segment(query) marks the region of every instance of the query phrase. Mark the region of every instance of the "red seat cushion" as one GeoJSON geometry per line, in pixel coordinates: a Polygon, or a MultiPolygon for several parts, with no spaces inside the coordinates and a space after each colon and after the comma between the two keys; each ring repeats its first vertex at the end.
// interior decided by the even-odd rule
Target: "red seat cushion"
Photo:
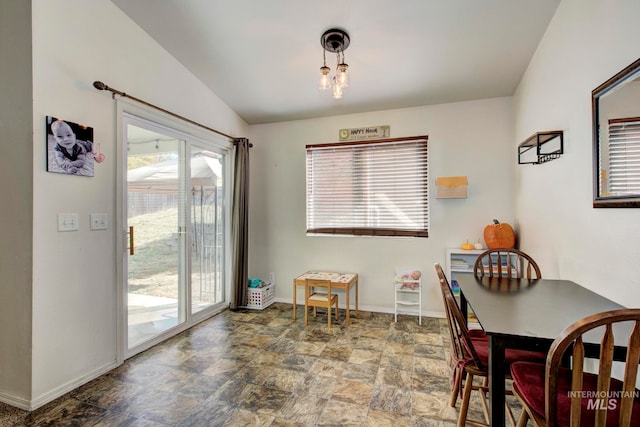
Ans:
{"type": "Polygon", "coordinates": [[[471,329],[467,332],[469,332],[469,336],[473,339],[479,339],[488,340],[488,337],[484,331],[485,330],[479,329],[471,329]]]}
{"type": "MultiPolygon", "coordinates": [[[[508,368],[513,362],[524,361],[541,363],[545,363],[546,359],[546,353],[522,350],[510,349],[505,349],[505,361],[508,368]]],[[[489,347],[488,338],[477,338],[471,337],[476,352],[481,362],[485,366],[489,365],[488,359],[489,357],[489,347]]]]}
{"type": "MultiPolygon", "coordinates": [[[[523,399],[529,408],[544,418],[545,408],[545,364],[522,362],[516,362],[511,365],[511,375],[513,379],[513,387],[523,399]]],[[[586,397],[582,398],[581,425],[593,425],[596,412],[593,406],[595,404],[608,405],[606,426],[618,426],[621,399],[614,393],[622,390],[622,382],[612,378],[610,388],[610,398],[595,402],[599,399],[586,397]]],[[[558,426],[569,426],[570,406],[571,370],[566,368],[560,368],[558,379],[558,389],[557,393],[558,403],[558,426]]],[[[590,392],[596,393],[597,387],[597,374],[584,373],[582,391],[587,397],[590,392]]],[[[636,397],[633,403],[631,426],[640,426],[640,400],[636,397]]]]}

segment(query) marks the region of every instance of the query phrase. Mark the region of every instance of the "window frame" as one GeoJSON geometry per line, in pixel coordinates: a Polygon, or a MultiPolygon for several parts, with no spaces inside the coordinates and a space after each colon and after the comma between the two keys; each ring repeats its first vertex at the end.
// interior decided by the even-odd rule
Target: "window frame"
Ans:
{"type": "MultiPolygon", "coordinates": [[[[306,145],[306,208],[306,235],[380,236],[395,237],[418,237],[425,238],[429,236],[429,188],[428,135],[420,136],[340,142],[323,144],[314,144],[306,145]],[[313,214],[310,209],[317,205],[310,201],[310,188],[315,186],[308,181],[312,178],[309,168],[310,162],[310,155],[315,151],[337,148],[346,148],[353,147],[353,153],[361,153],[367,150],[365,146],[369,146],[373,149],[384,145],[401,144],[409,144],[413,143],[423,144],[423,163],[415,162],[407,168],[419,166],[423,173],[421,177],[416,175],[417,187],[423,187],[418,197],[422,199],[422,204],[418,211],[421,211],[420,223],[418,227],[411,229],[400,227],[382,227],[348,226],[343,227],[319,226],[313,227],[310,223],[310,218],[313,214]]],[[[363,178],[354,170],[351,176],[351,185],[354,185],[353,194],[363,190],[357,186],[358,178],[363,178]]],[[[362,199],[353,198],[349,200],[362,202],[362,199]]],[[[377,205],[363,204],[370,208],[377,205]]],[[[365,212],[367,208],[363,208],[357,212],[365,212]]],[[[364,172],[363,168],[360,172],[364,172]]],[[[383,181],[375,181],[378,183],[383,181]]]]}

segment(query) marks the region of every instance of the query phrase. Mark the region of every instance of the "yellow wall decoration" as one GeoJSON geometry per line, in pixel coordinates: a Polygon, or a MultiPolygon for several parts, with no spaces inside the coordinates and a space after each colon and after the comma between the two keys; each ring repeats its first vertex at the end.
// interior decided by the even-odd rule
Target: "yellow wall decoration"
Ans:
{"type": "Polygon", "coordinates": [[[436,187],[437,189],[436,198],[467,198],[468,194],[468,181],[467,176],[454,176],[452,177],[440,177],[436,179],[436,187]]]}

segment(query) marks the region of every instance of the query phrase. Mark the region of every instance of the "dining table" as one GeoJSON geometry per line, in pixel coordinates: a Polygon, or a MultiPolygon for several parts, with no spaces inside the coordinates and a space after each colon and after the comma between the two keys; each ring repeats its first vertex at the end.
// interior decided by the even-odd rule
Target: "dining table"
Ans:
{"type": "MultiPolygon", "coordinates": [[[[466,320],[470,307],[475,318],[489,338],[489,403],[491,427],[505,426],[505,377],[507,373],[505,363],[505,348],[539,351],[546,352],[554,340],[569,325],[589,315],[625,307],[570,280],[549,279],[489,278],[479,278],[469,274],[457,274],[456,279],[460,289],[460,308],[466,320]]],[[[596,353],[601,334],[585,335],[586,352],[596,353]]],[[[616,352],[613,356],[618,360],[624,360],[625,344],[616,340],[616,352]]],[[[615,334],[625,338],[625,333],[615,334]]]]}

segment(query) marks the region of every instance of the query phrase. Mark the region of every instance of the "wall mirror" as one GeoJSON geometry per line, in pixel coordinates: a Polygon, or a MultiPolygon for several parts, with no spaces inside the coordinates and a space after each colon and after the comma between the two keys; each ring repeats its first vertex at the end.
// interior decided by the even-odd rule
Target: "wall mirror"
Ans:
{"type": "Polygon", "coordinates": [[[593,171],[594,207],[640,207],[640,58],[592,91],[593,137],[593,171]]]}

